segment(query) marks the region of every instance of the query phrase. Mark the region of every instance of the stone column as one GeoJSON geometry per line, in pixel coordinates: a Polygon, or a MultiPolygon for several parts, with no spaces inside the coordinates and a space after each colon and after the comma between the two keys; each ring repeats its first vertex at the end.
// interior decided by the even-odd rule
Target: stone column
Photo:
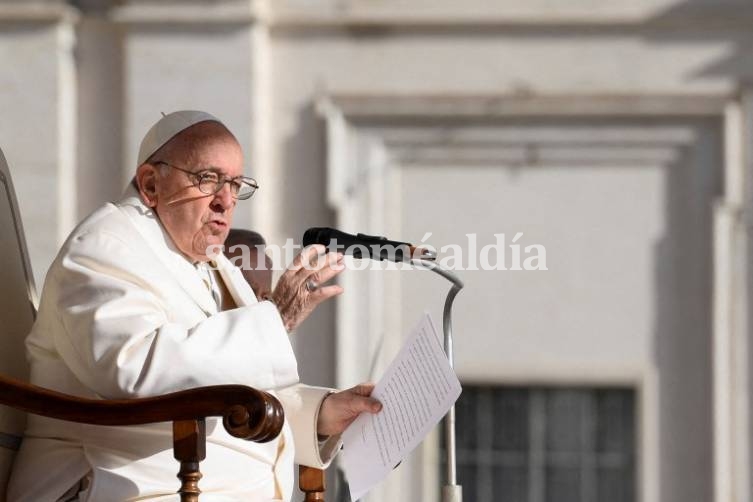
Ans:
{"type": "Polygon", "coordinates": [[[751,376],[750,309],[749,305],[753,284],[750,263],[752,246],[750,230],[753,212],[753,192],[751,188],[751,176],[753,172],[753,140],[751,134],[753,123],[753,92],[749,89],[742,89],[739,99],[730,101],[725,109],[725,192],[715,206],[714,241],[714,285],[713,362],[714,474],[714,501],[729,502],[749,499],[751,491],[751,476],[749,463],[751,452],[750,416],[751,412],[750,385],[751,376]]]}
{"type": "Polygon", "coordinates": [[[4,62],[0,74],[0,108],[3,112],[3,119],[0,123],[0,146],[4,151],[14,179],[37,286],[40,290],[44,276],[62,241],[75,223],[75,207],[76,83],[73,48],[76,11],[61,1],[47,1],[0,4],[0,61],[4,62]]]}

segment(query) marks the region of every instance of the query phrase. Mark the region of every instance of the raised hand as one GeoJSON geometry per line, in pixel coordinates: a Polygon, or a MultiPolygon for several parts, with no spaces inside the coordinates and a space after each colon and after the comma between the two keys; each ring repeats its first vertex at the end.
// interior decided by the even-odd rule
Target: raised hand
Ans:
{"type": "Polygon", "coordinates": [[[326,248],[322,245],[316,244],[303,249],[280,278],[270,298],[276,305],[280,313],[285,327],[289,332],[294,330],[322,302],[343,292],[343,288],[335,284],[324,285],[344,269],[343,256],[339,253],[331,252],[326,254],[326,248]]]}

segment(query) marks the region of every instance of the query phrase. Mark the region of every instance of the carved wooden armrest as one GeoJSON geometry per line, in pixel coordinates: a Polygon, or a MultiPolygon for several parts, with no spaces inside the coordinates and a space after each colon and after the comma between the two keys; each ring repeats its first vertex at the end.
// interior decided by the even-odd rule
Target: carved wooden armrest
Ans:
{"type": "Polygon", "coordinates": [[[281,433],[284,421],[283,407],[276,398],[265,392],[241,385],[221,385],[196,388],[149,398],[108,400],[87,399],[64,394],[0,375],[0,403],[30,413],[67,421],[108,426],[138,425],[159,422],[173,422],[173,436],[174,456],[180,463],[179,478],[182,484],[178,491],[182,502],[197,502],[200,493],[198,482],[202,476],[199,470],[199,462],[205,458],[205,417],[223,417],[223,424],[228,433],[236,437],[257,442],[271,441],[281,433]]]}
{"type": "Polygon", "coordinates": [[[283,426],[284,412],[278,400],[270,394],[243,385],[222,385],[201,387],[148,398],[108,400],[87,399],[64,394],[0,375],[0,403],[26,412],[67,421],[109,426],[133,425],[182,420],[192,420],[222,415],[225,428],[233,436],[258,442],[267,442],[277,437],[283,426]]]}

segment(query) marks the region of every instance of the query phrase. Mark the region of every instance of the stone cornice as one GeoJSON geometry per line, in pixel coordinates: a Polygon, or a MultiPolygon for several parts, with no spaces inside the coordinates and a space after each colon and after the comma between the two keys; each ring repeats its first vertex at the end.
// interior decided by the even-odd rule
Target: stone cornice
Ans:
{"type": "Polygon", "coordinates": [[[701,116],[718,117],[722,115],[725,106],[734,96],[708,94],[644,95],[592,95],[482,95],[468,96],[438,95],[432,96],[334,94],[320,100],[320,109],[333,105],[346,117],[357,120],[361,117],[372,118],[426,118],[449,117],[487,118],[521,116],[569,116],[593,117],[604,116],[701,116]]]}
{"type": "Polygon", "coordinates": [[[263,10],[257,2],[219,2],[208,4],[164,2],[126,4],[112,8],[109,12],[107,17],[114,22],[122,24],[149,25],[164,25],[168,24],[189,25],[197,24],[204,25],[208,24],[217,25],[245,25],[252,24],[263,18],[263,10]]]}
{"type": "Polygon", "coordinates": [[[0,23],[38,23],[43,24],[63,22],[75,22],[78,18],[78,10],[68,5],[55,3],[53,4],[28,2],[30,3],[6,4],[0,3],[0,23]]]}
{"type": "MultiPolygon", "coordinates": [[[[707,32],[749,31],[753,23],[753,5],[730,2],[699,4],[682,3],[663,9],[634,3],[598,8],[588,8],[587,2],[568,3],[568,7],[556,9],[525,3],[503,9],[491,2],[470,7],[461,2],[439,2],[435,5],[405,3],[394,0],[381,2],[348,2],[341,4],[312,4],[257,0],[239,1],[234,0],[208,3],[174,1],[132,2],[114,3],[111,8],[104,7],[101,14],[115,22],[126,24],[249,24],[261,22],[271,27],[287,31],[358,29],[387,29],[443,31],[467,31],[480,30],[502,34],[540,29],[553,30],[583,30],[620,29],[645,32],[707,32]]],[[[61,2],[20,2],[16,3],[0,3],[0,22],[29,22],[44,23],[76,20],[80,14],[79,9],[61,2]]]]}
{"type": "Polygon", "coordinates": [[[317,3],[307,7],[304,3],[274,2],[270,4],[269,23],[272,27],[292,29],[383,28],[454,30],[482,29],[507,30],[535,29],[618,28],[638,30],[678,31],[749,30],[753,23],[753,6],[740,2],[727,2],[700,4],[682,3],[664,8],[648,5],[644,2],[626,2],[621,5],[609,4],[596,9],[590,2],[567,2],[567,7],[553,8],[551,2],[539,5],[528,2],[501,6],[492,2],[471,7],[462,2],[438,2],[434,5],[393,0],[381,2],[346,2],[330,5],[317,3]]]}

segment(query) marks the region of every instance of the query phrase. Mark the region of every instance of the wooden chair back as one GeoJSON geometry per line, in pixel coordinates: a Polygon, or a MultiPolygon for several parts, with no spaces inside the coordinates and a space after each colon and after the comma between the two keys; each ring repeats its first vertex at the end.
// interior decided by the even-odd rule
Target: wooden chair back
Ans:
{"type": "MultiPolygon", "coordinates": [[[[0,374],[28,382],[29,370],[25,354],[24,341],[30,330],[36,314],[37,298],[32,272],[30,267],[21,219],[9,170],[5,157],[0,149],[0,374]]],[[[0,405],[0,501],[4,501],[8,479],[13,459],[19,446],[25,425],[26,415],[19,410],[0,405]]]]}

